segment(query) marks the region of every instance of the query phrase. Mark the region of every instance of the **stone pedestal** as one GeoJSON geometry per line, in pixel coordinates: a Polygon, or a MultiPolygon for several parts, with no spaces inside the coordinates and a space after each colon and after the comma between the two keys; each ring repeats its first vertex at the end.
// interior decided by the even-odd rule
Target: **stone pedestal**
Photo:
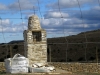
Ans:
{"type": "Polygon", "coordinates": [[[25,30],[24,33],[24,39],[25,43],[24,41],[25,54],[27,58],[28,56],[29,62],[30,66],[31,65],[35,63],[46,63],[47,61],[47,46],[46,31],[45,30],[41,28],[39,20],[37,16],[35,15],[31,16],[30,15],[28,22],[28,30],[25,30]]]}

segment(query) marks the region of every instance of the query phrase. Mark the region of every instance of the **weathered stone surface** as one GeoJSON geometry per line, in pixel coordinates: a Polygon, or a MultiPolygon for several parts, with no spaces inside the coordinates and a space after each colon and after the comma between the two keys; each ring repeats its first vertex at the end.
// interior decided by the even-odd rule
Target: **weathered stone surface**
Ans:
{"type": "Polygon", "coordinates": [[[47,46],[46,31],[45,30],[41,28],[39,20],[37,16],[36,15],[32,15],[34,16],[29,17],[28,28],[29,29],[24,31],[24,37],[25,43],[24,44],[25,52],[26,56],[30,59],[29,60],[31,66],[33,63],[46,63],[47,61],[47,46]]]}
{"type": "MultiPolygon", "coordinates": [[[[98,75],[100,74],[100,64],[94,63],[56,63],[58,62],[54,63],[50,62],[52,63],[47,63],[54,66],[57,68],[61,68],[59,69],[66,70],[68,72],[68,71],[73,72],[83,72],[83,73],[87,72],[94,73],[98,73],[98,75]]],[[[5,72],[5,67],[4,62],[0,62],[0,72],[5,72]]],[[[35,60],[37,59],[31,59],[29,59],[33,61],[29,62],[32,64],[34,60],[35,60]]],[[[43,62],[46,63],[44,61],[40,60],[39,61],[37,60],[38,62],[43,62]]],[[[36,61],[34,62],[36,63],[36,61]]],[[[7,75],[8,75],[8,74],[7,73],[7,75]]],[[[63,74],[62,73],[62,75],[63,75],[63,74]]],[[[66,73],[66,75],[67,75],[67,74],[66,73]]],[[[69,75],[70,74],[68,74],[68,75],[69,75]]]]}
{"type": "Polygon", "coordinates": [[[52,63],[52,62],[48,64],[55,66],[56,68],[60,68],[60,69],[72,72],[87,72],[96,73],[100,73],[100,66],[99,68],[100,65],[96,63],[56,63],[58,62],[54,63],[52,63]]]}
{"type": "Polygon", "coordinates": [[[28,29],[31,30],[40,30],[41,28],[39,20],[37,16],[35,15],[31,16],[30,15],[28,22],[28,29]]]}

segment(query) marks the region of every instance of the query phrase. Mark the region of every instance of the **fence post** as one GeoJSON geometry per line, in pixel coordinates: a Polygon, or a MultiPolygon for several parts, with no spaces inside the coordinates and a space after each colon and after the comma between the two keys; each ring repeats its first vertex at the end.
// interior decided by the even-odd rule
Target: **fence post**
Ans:
{"type": "Polygon", "coordinates": [[[49,58],[50,56],[50,63],[51,61],[51,45],[49,45],[49,50],[50,54],[49,58]]]}
{"type": "Polygon", "coordinates": [[[98,48],[96,46],[96,61],[98,65],[98,48]]]}
{"type": "Polygon", "coordinates": [[[12,59],[12,46],[10,44],[10,55],[12,59]]]}

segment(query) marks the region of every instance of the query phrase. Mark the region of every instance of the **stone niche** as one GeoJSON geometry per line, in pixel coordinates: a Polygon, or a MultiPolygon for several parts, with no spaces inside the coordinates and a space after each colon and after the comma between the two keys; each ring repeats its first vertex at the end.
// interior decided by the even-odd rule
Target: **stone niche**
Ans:
{"type": "Polygon", "coordinates": [[[41,28],[38,16],[34,15],[33,15],[29,17],[28,24],[28,29],[24,31],[24,39],[25,43],[24,41],[25,54],[26,56],[29,60],[29,64],[31,65],[35,63],[46,63],[47,61],[47,46],[46,31],[45,30],[41,28]]]}

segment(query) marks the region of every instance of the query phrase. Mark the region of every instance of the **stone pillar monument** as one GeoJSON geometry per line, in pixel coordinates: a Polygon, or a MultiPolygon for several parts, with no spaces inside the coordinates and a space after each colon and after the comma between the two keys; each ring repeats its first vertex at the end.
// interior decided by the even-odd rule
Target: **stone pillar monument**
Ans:
{"type": "Polygon", "coordinates": [[[24,33],[24,42],[25,40],[24,45],[26,58],[27,56],[29,59],[29,64],[31,65],[35,63],[46,63],[47,61],[47,46],[46,31],[45,30],[41,28],[40,24],[39,19],[36,15],[33,15],[29,17],[28,24],[28,30],[25,30],[24,33]]]}

